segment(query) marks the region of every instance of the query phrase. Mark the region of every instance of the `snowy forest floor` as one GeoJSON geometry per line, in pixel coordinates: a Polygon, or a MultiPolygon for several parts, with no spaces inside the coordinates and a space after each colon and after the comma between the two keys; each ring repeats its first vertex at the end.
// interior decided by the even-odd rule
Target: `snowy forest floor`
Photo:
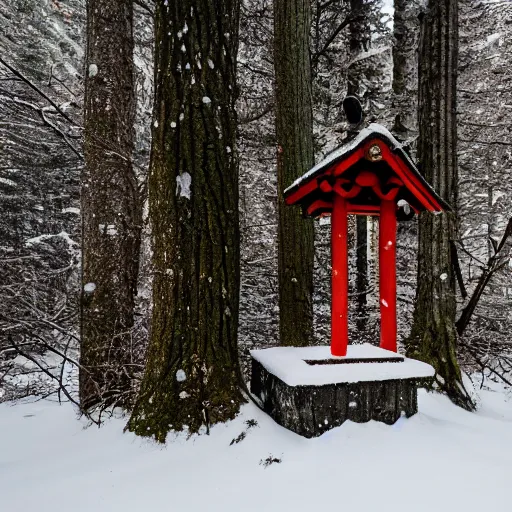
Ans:
{"type": "Polygon", "coordinates": [[[477,413],[469,413],[456,407],[441,395],[420,391],[419,414],[409,420],[402,418],[393,427],[373,422],[361,425],[348,422],[316,439],[308,440],[282,429],[252,404],[246,404],[238,418],[228,424],[215,426],[209,436],[195,436],[188,440],[181,434],[168,439],[167,445],[163,447],[122,432],[127,419],[110,419],[99,429],[78,418],[72,406],[43,401],[13,405],[6,403],[0,405],[0,509],[11,512],[41,511],[154,512],[166,511],[209,512],[347,510],[351,511],[438,512],[507,510],[510,499],[510,478],[512,474],[512,393],[496,385],[480,392],[481,404],[477,413]],[[260,461],[270,458],[282,459],[266,467],[260,461]],[[230,445],[242,432],[247,432],[244,440],[230,445]],[[247,420],[257,420],[257,426],[247,427],[247,420]]]}

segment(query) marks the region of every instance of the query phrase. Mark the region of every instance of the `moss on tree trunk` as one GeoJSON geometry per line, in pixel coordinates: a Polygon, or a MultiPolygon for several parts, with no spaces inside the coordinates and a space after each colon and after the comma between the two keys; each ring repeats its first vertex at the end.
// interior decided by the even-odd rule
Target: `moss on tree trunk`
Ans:
{"type": "Polygon", "coordinates": [[[88,409],[102,401],[107,401],[125,404],[130,394],[131,331],[134,321],[134,301],[136,292],[142,219],[137,183],[133,167],[135,104],[133,62],[133,3],[128,0],[90,0],[87,4],[87,41],[84,122],[85,167],[81,178],[82,236],[82,271],[80,401],[83,408],[88,409]]]}
{"type": "Polygon", "coordinates": [[[451,242],[455,237],[457,226],[457,190],[458,182],[456,104],[456,92],[458,49],[458,9],[456,0],[430,0],[427,13],[422,20],[419,61],[419,122],[420,134],[418,152],[420,167],[425,177],[448,203],[452,205],[454,211],[435,216],[427,212],[420,215],[419,225],[418,283],[412,331],[407,346],[408,355],[432,364],[437,372],[436,380],[441,390],[447,393],[453,402],[467,409],[473,409],[473,404],[462,384],[461,373],[457,359],[457,353],[455,277],[451,262],[451,242]]]}
{"type": "Polygon", "coordinates": [[[314,164],[312,108],[312,82],[309,47],[311,20],[311,6],[309,0],[274,0],[274,61],[276,80],[276,118],[278,193],[278,272],[279,276],[280,344],[288,346],[305,346],[311,343],[313,335],[313,301],[314,229],[312,219],[303,219],[299,209],[286,206],[283,199],[283,191],[314,164]]]}
{"type": "Polygon", "coordinates": [[[235,111],[239,0],[159,0],[156,5],[155,94],[152,150],[149,183],[150,218],[152,226],[154,275],[152,321],[146,368],[138,399],[127,427],[132,432],[164,442],[169,429],[199,432],[204,427],[233,418],[238,411],[242,398],[239,388],[240,376],[237,346],[239,283],[238,164],[235,148],[237,127],[235,111]]]}

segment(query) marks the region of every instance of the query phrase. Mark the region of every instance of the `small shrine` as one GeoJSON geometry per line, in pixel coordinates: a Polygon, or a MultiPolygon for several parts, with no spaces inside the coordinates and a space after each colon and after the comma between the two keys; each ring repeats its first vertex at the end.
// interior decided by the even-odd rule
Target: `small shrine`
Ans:
{"type": "Polygon", "coordinates": [[[287,205],[300,205],[305,215],[315,217],[331,215],[332,295],[331,320],[331,352],[333,356],[346,356],[348,344],[348,225],[347,218],[349,214],[379,216],[379,260],[381,325],[380,348],[396,352],[397,348],[396,297],[396,244],[397,220],[406,219],[421,211],[440,212],[450,208],[423,178],[409,157],[395,138],[382,126],[373,123],[348,144],[337,150],[295,182],[284,193],[287,205]]]}
{"type": "Polygon", "coordinates": [[[409,417],[417,412],[417,386],[434,376],[434,369],[428,364],[397,355],[396,270],[396,245],[397,223],[423,211],[438,213],[451,209],[425,180],[400,144],[387,129],[373,123],[293,183],[284,193],[285,202],[292,207],[300,206],[305,216],[318,217],[331,215],[332,287],[330,347],[280,347],[252,351],[253,370],[251,384],[252,393],[261,400],[264,410],[280,424],[306,437],[317,436],[349,419],[358,423],[375,419],[392,425],[403,414],[409,417]],[[379,217],[379,256],[381,332],[379,345],[349,345],[348,314],[348,218],[349,214],[379,217]]]}

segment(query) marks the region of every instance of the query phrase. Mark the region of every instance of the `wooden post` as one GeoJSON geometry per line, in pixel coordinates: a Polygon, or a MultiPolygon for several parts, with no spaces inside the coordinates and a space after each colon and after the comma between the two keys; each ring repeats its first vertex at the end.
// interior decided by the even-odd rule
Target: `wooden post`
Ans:
{"type": "Polygon", "coordinates": [[[380,291],[381,331],[380,342],[380,347],[387,350],[397,352],[397,330],[396,307],[396,234],[397,230],[396,209],[396,205],[394,201],[388,201],[384,200],[381,203],[379,227],[379,257],[380,291]]]}
{"type": "Polygon", "coordinates": [[[348,252],[347,245],[348,229],[347,206],[346,200],[336,193],[334,193],[331,228],[332,284],[331,317],[331,354],[334,356],[345,356],[347,353],[348,339],[348,252]]]}

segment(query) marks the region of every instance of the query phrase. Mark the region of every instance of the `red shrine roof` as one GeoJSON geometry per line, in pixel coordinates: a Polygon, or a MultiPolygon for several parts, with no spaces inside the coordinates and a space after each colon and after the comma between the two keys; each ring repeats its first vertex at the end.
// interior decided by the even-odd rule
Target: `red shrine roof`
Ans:
{"type": "Polygon", "coordinates": [[[406,201],[416,213],[423,211],[439,212],[452,209],[425,180],[400,144],[387,129],[377,124],[373,124],[363,130],[351,141],[329,155],[322,161],[298,179],[284,191],[284,198],[288,205],[300,204],[305,214],[314,217],[331,213],[334,189],[348,201],[348,213],[366,215],[379,215],[381,200],[392,200],[397,203],[406,201]]]}

